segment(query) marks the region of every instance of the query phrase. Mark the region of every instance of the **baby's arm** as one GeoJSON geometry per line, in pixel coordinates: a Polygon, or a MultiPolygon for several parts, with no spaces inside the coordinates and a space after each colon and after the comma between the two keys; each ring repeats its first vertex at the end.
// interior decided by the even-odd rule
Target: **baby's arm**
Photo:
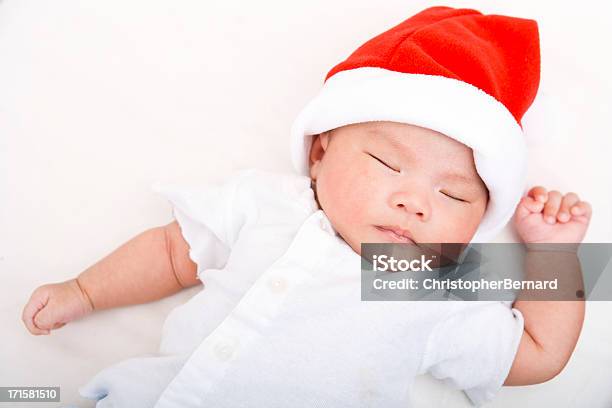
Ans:
{"type": "Polygon", "coordinates": [[[199,281],[196,276],[196,265],[189,259],[188,252],[189,248],[182,236],[176,221],[168,225],[147,230],[124,244],[112,253],[80,274],[76,279],[96,310],[128,305],[145,303],[166,297],[188,287],[196,285],[199,281]]]}
{"type": "MultiPolygon", "coordinates": [[[[520,235],[528,249],[525,260],[526,272],[526,279],[548,280],[552,277],[545,271],[553,271],[564,278],[565,286],[576,294],[583,286],[580,263],[576,251],[586,232],[591,216],[591,208],[589,203],[580,200],[574,192],[563,196],[557,191],[548,192],[542,187],[534,187],[523,199],[517,209],[515,216],[515,224],[520,235]],[[538,249],[539,244],[567,243],[559,247],[563,250],[554,253],[544,252],[540,249],[547,249],[545,244],[538,249]],[[569,283],[567,277],[572,277],[573,281],[569,283]]],[[[528,385],[548,381],[560,373],[567,363],[577,343],[583,322],[585,309],[584,301],[533,301],[523,300],[521,294],[513,306],[521,312],[525,320],[524,330],[515,359],[504,385],[528,385]]]]}
{"type": "Polygon", "coordinates": [[[199,283],[196,273],[196,264],[188,257],[189,248],[181,233],[179,225],[175,221],[167,225],[147,230],[127,242],[73,279],[60,283],[43,285],[35,290],[23,311],[22,319],[31,334],[49,334],[50,330],[61,327],[70,321],[84,316],[94,311],[115,307],[150,302],[173,294],[183,289],[199,283]]]}
{"type": "MultiPolygon", "coordinates": [[[[525,385],[541,383],[551,379],[560,373],[569,360],[578,340],[583,323],[585,307],[584,301],[535,301],[521,300],[521,296],[512,306],[520,311],[524,317],[525,325],[518,352],[504,385],[525,385]]],[[[525,264],[527,273],[525,279],[532,280],[550,280],[551,276],[547,273],[539,274],[540,271],[554,271],[564,278],[570,276],[579,277],[581,273],[579,260],[576,253],[566,252],[547,253],[535,251],[527,251],[525,264]]],[[[578,290],[582,287],[582,280],[578,277],[573,287],[578,290]]]]}

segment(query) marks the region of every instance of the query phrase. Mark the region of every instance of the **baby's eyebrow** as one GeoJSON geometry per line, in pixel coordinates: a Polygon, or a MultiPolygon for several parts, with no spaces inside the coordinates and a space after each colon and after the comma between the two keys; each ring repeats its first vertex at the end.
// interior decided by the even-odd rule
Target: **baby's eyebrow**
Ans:
{"type": "Polygon", "coordinates": [[[376,129],[372,129],[367,131],[368,134],[379,137],[382,136],[384,140],[388,142],[395,151],[399,151],[405,157],[403,158],[409,159],[414,155],[413,151],[409,147],[402,144],[393,137],[387,133],[382,130],[376,129]]]}
{"type": "Polygon", "coordinates": [[[464,175],[452,172],[446,172],[442,174],[442,177],[466,184],[472,185],[476,187],[480,184],[472,177],[464,176],[464,175]]]}

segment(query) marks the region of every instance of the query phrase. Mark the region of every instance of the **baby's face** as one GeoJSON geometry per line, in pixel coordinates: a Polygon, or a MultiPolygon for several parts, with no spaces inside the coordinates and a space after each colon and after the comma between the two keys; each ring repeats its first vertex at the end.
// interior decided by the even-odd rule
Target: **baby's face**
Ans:
{"type": "Polygon", "coordinates": [[[338,128],[314,137],[310,158],[310,175],[316,182],[317,200],[335,229],[350,246],[360,255],[360,243],[404,242],[429,243],[468,243],[475,233],[485,211],[488,198],[487,188],[478,175],[474,164],[472,150],[463,144],[442,134],[425,128],[393,122],[367,122],[338,128]]]}

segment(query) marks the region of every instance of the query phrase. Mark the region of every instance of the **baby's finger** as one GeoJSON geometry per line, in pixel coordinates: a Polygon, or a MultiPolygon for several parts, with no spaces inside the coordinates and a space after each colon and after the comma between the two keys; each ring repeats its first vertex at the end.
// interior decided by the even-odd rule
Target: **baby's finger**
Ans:
{"type": "Polygon", "coordinates": [[[52,330],[57,322],[57,319],[54,313],[48,308],[44,308],[35,315],[33,320],[35,325],[40,329],[48,331],[52,330]]]}
{"type": "Polygon", "coordinates": [[[39,311],[46,305],[39,299],[31,298],[26,305],[22,313],[22,320],[26,327],[32,334],[36,335],[45,334],[49,334],[48,330],[41,329],[34,324],[34,318],[39,311]]]}
{"type": "Polygon", "coordinates": [[[571,217],[570,208],[580,201],[578,195],[572,192],[570,192],[563,197],[557,217],[558,220],[563,223],[569,221],[571,217]]]}
{"type": "Polygon", "coordinates": [[[572,221],[576,221],[580,223],[587,224],[590,222],[590,221],[591,220],[584,216],[573,216],[572,219],[572,221]]]}
{"type": "Polygon", "coordinates": [[[49,334],[49,330],[44,330],[37,327],[34,323],[34,322],[33,318],[28,318],[26,317],[22,319],[26,327],[31,334],[36,335],[42,335],[49,334]]]}
{"type": "Polygon", "coordinates": [[[547,223],[552,224],[556,223],[556,218],[561,202],[562,196],[559,191],[553,190],[548,193],[548,200],[546,203],[543,211],[544,219],[547,223]]]}
{"type": "Polygon", "coordinates": [[[524,218],[534,213],[538,213],[542,211],[544,205],[540,202],[536,201],[530,196],[524,196],[519,203],[516,210],[516,218],[519,220],[524,218]]]}
{"type": "Polygon", "coordinates": [[[587,218],[587,220],[590,219],[592,213],[592,209],[591,204],[585,201],[580,201],[573,206],[571,207],[570,212],[574,217],[581,216],[583,216],[587,218]]]}
{"type": "Polygon", "coordinates": [[[527,195],[538,201],[542,203],[545,203],[548,199],[547,189],[542,186],[535,186],[528,191],[527,195]]]}

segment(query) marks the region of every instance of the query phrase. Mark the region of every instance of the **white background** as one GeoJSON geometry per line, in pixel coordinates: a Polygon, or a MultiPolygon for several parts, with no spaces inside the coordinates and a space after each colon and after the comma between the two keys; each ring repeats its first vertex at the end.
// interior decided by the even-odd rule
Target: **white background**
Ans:
{"type": "MultiPolygon", "coordinates": [[[[0,353],[0,385],[61,385],[63,402],[85,407],[94,405],[77,397],[77,389],[99,370],[122,359],[157,350],[162,322],[170,309],[195,294],[195,288],[160,302],[98,313],[43,337],[30,336],[20,321],[21,310],[33,289],[41,284],[69,279],[141,231],[171,221],[170,205],[149,190],[154,180],[185,183],[215,181],[237,168],[256,167],[290,172],[288,128],[299,111],[319,89],[327,72],[363,42],[433,3],[421,1],[323,0],[299,1],[169,1],[149,0],[62,1],[0,0],[0,318],[3,325],[0,353]]],[[[530,152],[530,183],[578,194],[593,204],[594,214],[585,242],[612,242],[612,162],[610,57],[608,39],[612,37],[608,11],[600,8],[601,2],[485,1],[448,1],[447,5],[535,19],[539,22],[542,53],[542,78],[539,96],[524,121],[530,152]]],[[[564,372],[554,380],[539,386],[504,388],[491,407],[513,407],[517,405],[606,407],[612,405],[612,333],[609,303],[588,303],[584,330],[575,354],[564,372]]],[[[468,406],[465,396],[428,378],[417,380],[415,406],[468,406]]],[[[512,230],[506,230],[497,240],[513,241],[512,230]]]]}

